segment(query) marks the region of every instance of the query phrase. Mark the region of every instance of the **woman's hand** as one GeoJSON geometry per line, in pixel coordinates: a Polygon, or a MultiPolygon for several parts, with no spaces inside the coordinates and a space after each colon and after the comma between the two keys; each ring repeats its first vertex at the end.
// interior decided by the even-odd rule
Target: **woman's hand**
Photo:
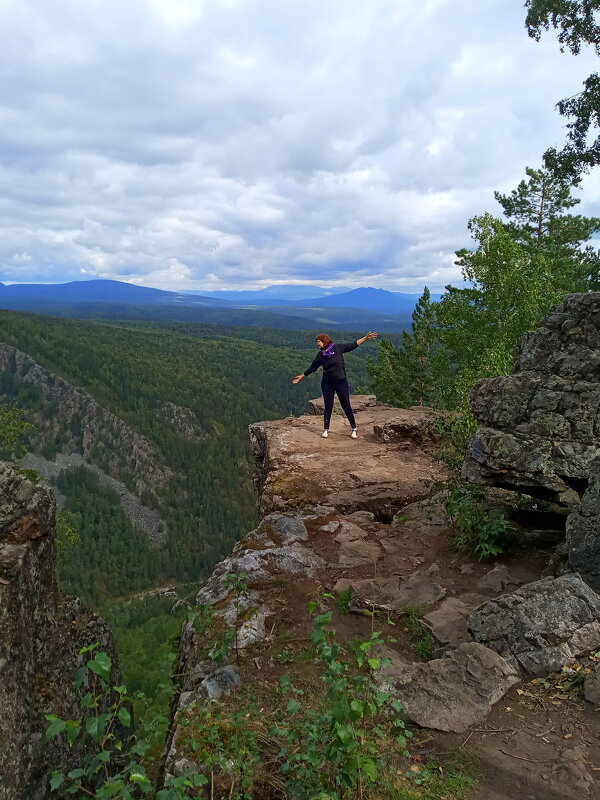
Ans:
{"type": "Polygon", "coordinates": [[[357,343],[359,346],[363,344],[366,340],[376,339],[378,335],[376,332],[368,332],[365,336],[357,340],[357,343]]]}
{"type": "Polygon", "coordinates": [[[300,374],[300,375],[295,376],[292,381],[293,384],[297,384],[305,377],[304,374],[300,374]]]}

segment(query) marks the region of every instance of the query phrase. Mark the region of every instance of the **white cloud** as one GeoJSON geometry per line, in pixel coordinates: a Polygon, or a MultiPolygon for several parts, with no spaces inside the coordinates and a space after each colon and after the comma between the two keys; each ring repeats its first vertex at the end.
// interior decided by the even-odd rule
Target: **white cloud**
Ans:
{"type": "MultiPolygon", "coordinates": [[[[564,130],[553,104],[576,91],[598,61],[591,55],[561,55],[551,33],[538,44],[528,39],[523,26],[523,8],[495,0],[477,4],[463,0],[374,0],[370,3],[306,0],[159,0],[19,1],[0,0],[0,77],[4,88],[0,105],[0,267],[4,281],[58,281],[98,275],[174,289],[259,286],[278,281],[379,286],[419,291],[425,281],[435,289],[457,276],[451,253],[469,243],[466,222],[475,213],[498,210],[492,191],[513,188],[549,145],[561,145],[564,130]]],[[[582,212],[599,213],[600,185],[594,174],[584,181],[582,212]]]]}

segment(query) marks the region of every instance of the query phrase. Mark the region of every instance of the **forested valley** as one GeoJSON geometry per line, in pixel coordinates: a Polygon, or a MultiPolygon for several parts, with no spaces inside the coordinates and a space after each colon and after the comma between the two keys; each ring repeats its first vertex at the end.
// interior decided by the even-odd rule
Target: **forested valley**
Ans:
{"type": "MultiPolygon", "coordinates": [[[[229,553],[233,543],[256,523],[251,477],[253,466],[246,427],[253,421],[306,413],[308,399],[320,393],[318,376],[293,387],[291,377],[306,368],[314,356],[314,332],[232,327],[176,322],[119,322],[70,320],[6,311],[0,313],[0,341],[27,354],[37,364],[89,393],[99,405],[111,412],[146,439],[157,463],[173,474],[168,483],[143,490],[140,500],[160,516],[162,543],[157,546],[125,513],[118,490],[102,481],[97,471],[106,468],[106,454],[93,448],[91,462],[62,470],[54,478],[57,492],[64,500],[61,529],[71,532],[60,545],[59,576],[64,590],[77,596],[112,622],[129,686],[152,694],[160,677],[158,651],[168,652],[168,636],[176,636],[181,619],[175,591],[164,597],[150,593],[157,587],[175,586],[179,595],[191,599],[216,562],[229,553]]],[[[25,448],[51,462],[60,454],[72,451],[81,440],[80,419],[61,420],[57,401],[43,396],[39,386],[7,369],[0,374],[0,388],[5,404],[21,409],[30,427],[25,435],[25,448]]],[[[367,348],[361,348],[346,359],[353,391],[364,392],[371,388],[366,362],[367,348]]],[[[126,490],[137,493],[133,476],[123,475],[126,490]]],[[[363,333],[337,334],[338,340],[352,340],[363,333]]],[[[114,442],[117,449],[131,444],[114,442]]]]}

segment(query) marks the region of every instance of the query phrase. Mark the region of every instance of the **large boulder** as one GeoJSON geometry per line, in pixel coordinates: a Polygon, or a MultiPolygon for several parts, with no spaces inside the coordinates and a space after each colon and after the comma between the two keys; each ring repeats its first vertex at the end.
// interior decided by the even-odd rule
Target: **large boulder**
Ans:
{"type": "Polygon", "coordinates": [[[472,725],[484,722],[494,705],[520,679],[517,670],[503,658],[488,648],[474,642],[468,642],[446,653],[443,657],[424,664],[415,664],[399,671],[397,676],[386,679],[387,684],[392,686],[402,704],[408,719],[423,727],[446,731],[463,732],[472,725]]]}
{"type": "Polygon", "coordinates": [[[442,416],[442,412],[426,406],[413,406],[407,409],[398,409],[397,414],[393,417],[380,424],[374,426],[374,434],[377,439],[384,444],[411,442],[423,444],[428,444],[436,440],[434,429],[434,424],[437,418],[442,416]]]}
{"type": "Polygon", "coordinates": [[[600,458],[593,463],[588,487],[579,505],[568,517],[566,529],[566,546],[568,550],[568,559],[570,567],[579,573],[584,580],[595,590],[600,592],[600,458]]]}
{"type": "Polygon", "coordinates": [[[574,662],[577,657],[600,646],[600,598],[576,573],[555,578],[548,577],[525,585],[513,592],[488,601],[471,613],[467,624],[475,640],[496,651],[512,664],[535,676],[542,676],[574,662]]]}
{"type": "Polygon", "coordinates": [[[481,426],[470,444],[464,467],[464,476],[472,482],[517,489],[568,506],[576,504],[586,487],[592,462],[600,453],[600,292],[568,296],[548,313],[537,329],[524,335],[517,350],[517,362],[512,375],[478,381],[471,391],[471,407],[481,426]]]}

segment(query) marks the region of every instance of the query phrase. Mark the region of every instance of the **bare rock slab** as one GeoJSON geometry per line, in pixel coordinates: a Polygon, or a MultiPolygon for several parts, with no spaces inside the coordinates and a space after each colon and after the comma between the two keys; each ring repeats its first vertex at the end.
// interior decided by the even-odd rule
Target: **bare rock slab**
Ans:
{"type": "Polygon", "coordinates": [[[444,600],[437,609],[429,613],[422,618],[423,625],[427,628],[441,647],[457,647],[461,644],[473,640],[467,627],[469,614],[486,598],[474,596],[467,598],[458,598],[450,597],[444,600]]]}
{"type": "Polygon", "coordinates": [[[440,416],[440,412],[432,408],[424,406],[414,406],[407,409],[400,409],[395,417],[374,426],[374,434],[377,439],[384,444],[410,442],[429,443],[435,438],[432,429],[432,425],[436,418],[440,416]]]}
{"type": "Polygon", "coordinates": [[[366,538],[368,534],[366,531],[354,523],[346,521],[339,521],[337,529],[338,532],[334,539],[337,543],[344,543],[366,538]]]}
{"type": "Polygon", "coordinates": [[[473,642],[461,644],[457,650],[448,651],[442,658],[408,668],[392,679],[394,688],[408,718],[413,722],[423,727],[444,731],[463,732],[472,725],[484,722],[495,703],[499,700],[520,680],[516,669],[495,652],[484,646],[473,642]]]}
{"type": "Polygon", "coordinates": [[[377,543],[354,538],[353,540],[342,542],[339,553],[338,563],[340,567],[348,567],[363,566],[367,565],[374,566],[381,553],[381,549],[377,543]]]}
{"type": "Polygon", "coordinates": [[[496,594],[500,593],[508,589],[512,589],[518,586],[520,581],[512,576],[505,565],[497,565],[483,576],[477,583],[477,590],[483,592],[490,592],[496,594]]]}
{"type": "Polygon", "coordinates": [[[413,575],[403,581],[396,577],[386,577],[371,579],[355,579],[347,578],[341,579],[335,584],[334,592],[340,592],[352,587],[353,593],[352,606],[360,608],[366,608],[374,606],[387,611],[401,611],[407,608],[435,603],[445,595],[445,589],[432,581],[428,576],[413,575]]]}
{"type": "Polygon", "coordinates": [[[427,575],[422,575],[414,574],[400,582],[399,590],[395,602],[395,608],[400,610],[409,607],[428,605],[433,604],[445,596],[446,590],[438,584],[434,582],[427,575]]]}
{"type": "Polygon", "coordinates": [[[468,626],[476,641],[485,645],[500,654],[514,666],[536,676],[542,676],[573,662],[579,656],[600,646],[600,597],[575,573],[554,578],[550,577],[524,585],[515,591],[484,603],[470,615],[468,626]]]}
{"type": "Polygon", "coordinates": [[[346,419],[334,415],[328,439],[321,439],[322,419],[314,415],[256,423],[250,426],[250,442],[257,465],[253,480],[259,500],[259,517],[274,511],[293,511],[325,505],[344,515],[365,512],[372,514],[379,520],[390,521],[399,508],[429,496],[431,479],[444,477],[444,469],[425,446],[416,441],[400,447],[396,444],[384,444],[373,435],[374,428],[399,415],[398,409],[383,405],[368,405],[361,410],[361,403],[354,403],[360,440],[351,440],[346,419]]]}

